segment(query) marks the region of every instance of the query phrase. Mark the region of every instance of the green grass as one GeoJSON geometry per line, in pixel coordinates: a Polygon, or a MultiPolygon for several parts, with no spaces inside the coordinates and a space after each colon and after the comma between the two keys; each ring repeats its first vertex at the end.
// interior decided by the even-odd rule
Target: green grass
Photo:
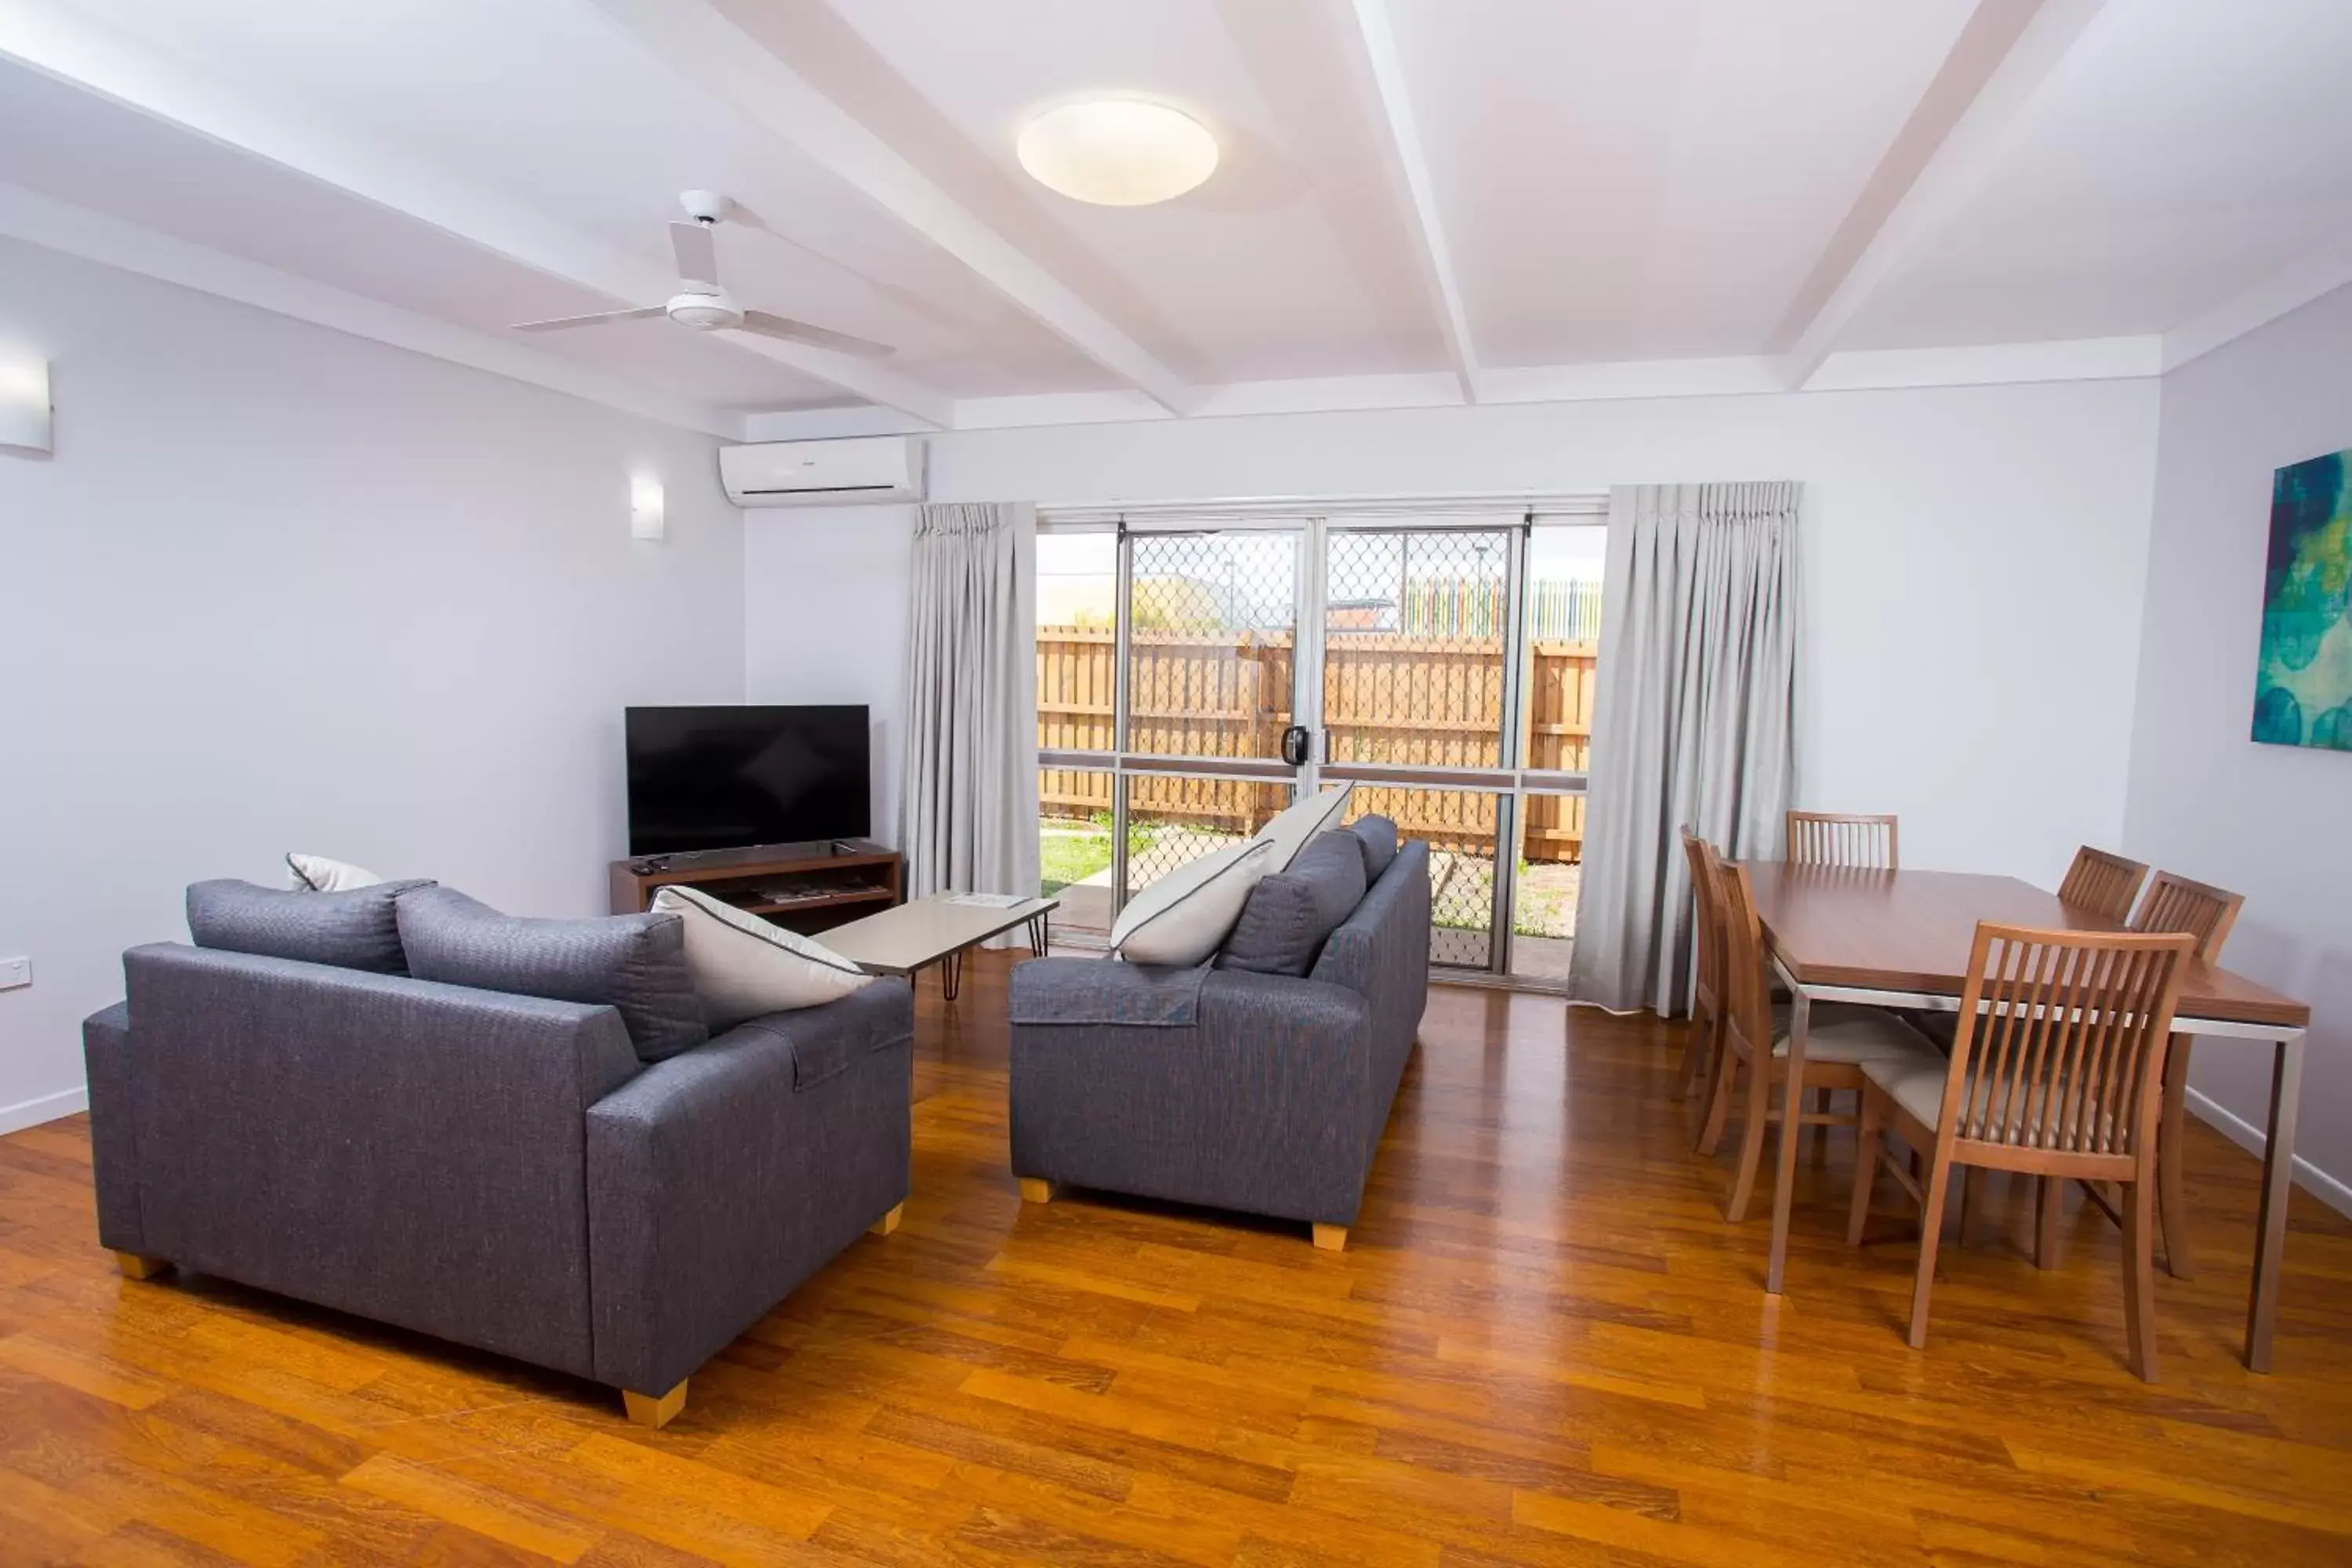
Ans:
{"type": "Polygon", "coordinates": [[[1048,832],[1041,837],[1041,887],[1045,895],[1056,893],[1067,886],[1107,869],[1111,862],[1111,840],[1108,831],[1090,833],[1048,832]]]}

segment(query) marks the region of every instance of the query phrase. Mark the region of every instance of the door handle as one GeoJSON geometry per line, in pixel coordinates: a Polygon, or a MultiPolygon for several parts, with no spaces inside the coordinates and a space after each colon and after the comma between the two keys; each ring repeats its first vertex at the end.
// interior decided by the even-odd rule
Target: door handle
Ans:
{"type": "Polygon", "coordinates": [[[1281,744],[1281,756],[1284,763],[1293,766],[1303,766],[1309,761],[1310,733],[1304,726],[1293,725],[1284,730],[1281,744]]]}

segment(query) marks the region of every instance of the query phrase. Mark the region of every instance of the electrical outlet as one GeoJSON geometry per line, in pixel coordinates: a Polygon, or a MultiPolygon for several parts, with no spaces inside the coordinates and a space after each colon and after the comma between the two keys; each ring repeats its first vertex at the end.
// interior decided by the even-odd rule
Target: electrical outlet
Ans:
{"type": "Polygon", "coordinates": [[[29,957],[0,958],[0,991],[26,987],[32,984],[32,973],[29,957]]]}

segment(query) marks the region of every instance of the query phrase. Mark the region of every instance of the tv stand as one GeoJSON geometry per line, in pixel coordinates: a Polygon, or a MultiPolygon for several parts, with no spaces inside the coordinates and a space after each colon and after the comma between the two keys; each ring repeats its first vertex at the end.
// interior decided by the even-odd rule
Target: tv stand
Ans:
{"type": "Polygon", "coordinates": [[[736,908],[806,935],[898,905],[904,894],[903,858],[896,851],[862,840],[834,840],[812,844],[763,846],[628,858],[611,863],[608,875],[613,913],[642,913],[663,886],[692,887],[736,908]]]}

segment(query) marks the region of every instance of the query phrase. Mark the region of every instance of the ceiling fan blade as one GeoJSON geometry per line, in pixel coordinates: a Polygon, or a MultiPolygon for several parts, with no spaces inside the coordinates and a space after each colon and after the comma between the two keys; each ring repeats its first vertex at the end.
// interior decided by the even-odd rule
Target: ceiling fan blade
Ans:
{"type": "Polygon", "coordinates": [[[884,357],[896,352],[892,347],[830,330],[754,310],[745,311],[740,330],[782,340],[803,342],[863,357],[884,357]]]}
{"type": "Polygon", "coordinates": [[[673,221],[668,226],[681,279],[708,285],[714,289],[719,287],[712,228],[698,223],[673,221]]]}
{"type": "Polygon", "coordinates": [[[667,306],[652,306],[642,308],[546,320],[513,325],[510,330],[520,331],[537,331],[597,324],[614,321],[667,316],[667,306]]]}

